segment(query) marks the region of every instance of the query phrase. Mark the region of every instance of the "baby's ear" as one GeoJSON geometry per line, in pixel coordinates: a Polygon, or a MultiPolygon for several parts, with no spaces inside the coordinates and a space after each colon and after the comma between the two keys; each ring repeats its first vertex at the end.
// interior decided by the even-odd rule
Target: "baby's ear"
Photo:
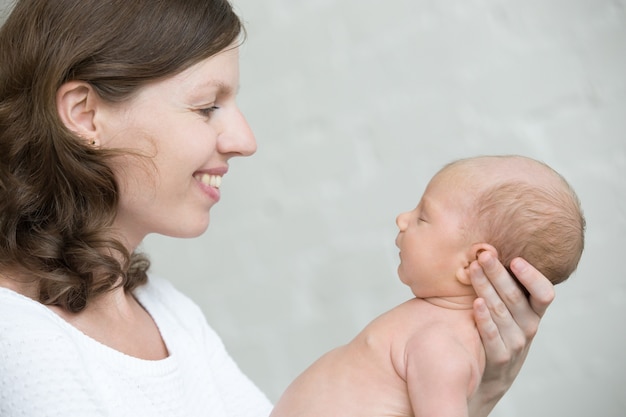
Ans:
{"type": "Polygon", "coordinates": [[[471,285],[469,270],[471,263],[475,261],[478,257],[481,252],[486,251],[491,251],[497,259],[498,255],[497,250],[493,246],[486,243],[473,243],[470,247],[466,253],[466,257],[463,266],[459,267],[457,270],[456,276],[458,281],[465,285],[471,285]]]}

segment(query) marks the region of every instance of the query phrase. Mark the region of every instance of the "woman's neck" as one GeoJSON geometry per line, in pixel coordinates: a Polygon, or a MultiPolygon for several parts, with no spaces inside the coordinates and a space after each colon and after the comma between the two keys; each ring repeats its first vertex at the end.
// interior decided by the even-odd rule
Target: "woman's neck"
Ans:
{"type": "Polygon", "coordinates": [[[122,353],[142,359],[151,360],[165,359],[168,355],[168,351],[157,327],[151,316],[140,304],[133,295],[121,288],[116,288],[91,300],[85,309],[77,313],[70,312],[58,306],[49,306],[50,309],[70,324],[91,338],[122,353]]]}

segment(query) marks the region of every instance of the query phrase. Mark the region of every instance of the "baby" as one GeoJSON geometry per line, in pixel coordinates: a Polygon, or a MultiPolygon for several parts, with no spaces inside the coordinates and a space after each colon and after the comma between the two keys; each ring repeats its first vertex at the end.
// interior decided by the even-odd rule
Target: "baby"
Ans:
{"type": "Polygon", "coordinates": [[[481,379],[485,363],[483,346],[474,322],[472,306],[476,296],[469,278],[469,267],[482,251],[491,251],[507,266],[514,257],[524,257],[555,284],[562,282],[576,269],[583,250],[585,222],[577,195],[560,175],[543,163],[522,156],[484,156],[456,161],[444,167],[430,182],[416,208],[397,217],[398,233],[396,244],[400,251],[399,279],[410,287],[415,297],[378,317],[349,343],[327,353],[295,379],[276,404],[271,416],[275,417],[468,416],[468,401],[474,393],[481,379]]]}

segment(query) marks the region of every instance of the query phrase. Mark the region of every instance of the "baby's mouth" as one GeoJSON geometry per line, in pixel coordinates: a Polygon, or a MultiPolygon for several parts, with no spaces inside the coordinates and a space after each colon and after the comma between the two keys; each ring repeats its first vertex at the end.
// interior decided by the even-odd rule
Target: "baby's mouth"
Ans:
{"type": "Polygon", "coordinates": [[[203,184],[209,186],[219,189],[222,181],[222,176],[220,175],[213,175],[205,173],[202,173],[194,175],[194,178],[203,184]]]}

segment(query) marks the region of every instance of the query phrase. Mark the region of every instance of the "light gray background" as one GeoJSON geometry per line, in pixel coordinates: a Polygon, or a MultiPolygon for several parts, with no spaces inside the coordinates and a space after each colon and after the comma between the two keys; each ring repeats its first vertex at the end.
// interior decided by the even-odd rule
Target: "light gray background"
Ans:
{"type": "Polygon", "coordinates": [[[496,416],[622,417],[626,411],[626,280],[623,263],[626,247],[626,1],[622,0],[235,0],[236,8],[247,24],[249,37],[242,50],[242,87],[239,101],[256,133],[260,151],[251,159],[234,160],[222,186],[223,200],[212,210],[212,224],[205,236],[188,241],[152,236],[143,245],[153,260],[154,271],[171,279],[181,290],[198,302],[242,368],[274,401],[299,372],[326,351],[349,340],[372,319],[412,295],[396,278],[395,215],[415,206],[426,183],[439,167],[455,158],[480,154],[519,153],[543,160],[562,173],[579,193],[588,221],[586,249],[576,275],[557,288],[557,298],[543,322],[525,366],[513,387],[491,415],[496,416]]]}

